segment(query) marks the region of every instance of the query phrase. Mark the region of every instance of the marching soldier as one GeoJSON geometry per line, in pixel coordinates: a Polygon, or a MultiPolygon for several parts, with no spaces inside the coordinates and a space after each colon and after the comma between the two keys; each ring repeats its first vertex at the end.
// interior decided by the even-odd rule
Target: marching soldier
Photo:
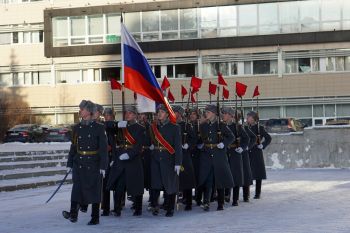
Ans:
{"type": "Polygon", "coordinates": [[[116,216],[120,217],[122,208],[122,200],[126,190],[128,194],[132,196],[135,203],[135,209],[133,215],[138,216],[142,215],[142,202],[144,190],[144,180],[143,165],[141,155],[142,148],[144,137],[144,127],[137,123],[137,111],[135,106],[125,106],[125,117],[126,121],[122,121],[118,122],[118,129],[122,132],[117,142],[118,147],[112,161],[111,169],[108,182],[107,187],[115,191],[116,199],[115,197],[116,205],[116,216]]]}
{"type": "Polygon", "coordinates": [[[178,192],[179,184],[179,180],[178,178],[182,161],[181,131],[179,126],[170,122],[169,119],[169,113],[167,109],[164,105],[159,105],[157,109],[157,121],[152,122],[152,138],[153,144],[150,149],[153,149],[151,161],[151,181],[152,193],[153,193],[151,202],[153,215],[159,215],[159,200],[160,191],[164,189],[165,197],[166,217],[172,217],[174,213],[176,193],[178,192]]]}
{"type": "Polygon", "coordinates": [[[98,104],[95,103],[96,108],[96,112],[95,112],[93,117],[97,122],[101,122],[101,116],[103,115],[104,109],[102,105],[98,104]]]}
{"type": "Polygon", "coordinates": [[[179,176],[179,188],[181,192],[182,190],[183,196],[184,201],[185,199],[185,211],[189,211],[192,210],[192,190],[196,185],[195,176],[190,148],[195,147],[197,142],[195,134],[191,126],[188,122],[183,120],[183,116],[185,111],[181,106],[177,105],[178,106],[173,106],[173,110],[176,116],[177,124],[181,127],[182,147],[183,158],[182,161],[182,166],[183,170],[181,172],[179,176]]]}
{"type": "Polygon", "coordinates": [[[258,123],[258,113],[251,111],[247,113],[247,121],[250,131],[257,137],[256,143],[250,150],[249,152],[251,169],[252,173],[252,179],[256,181],[255,195],[254,199],[260,199],[261,194],[261,190],[262,180],[266,178],[266,172],[264,159],[263,154],[263,150],[269,145],[271,141],[271,137],[265,130],[265,128],[258,123]]]}
{"type": "MultiPolygon", "coordinates": [[[[227,125],[233,133],[235,137],[235,140],[233,144],[229,145],[227,152],[228,157],[232,175],[234,182],[233,192],[232,199],[233,197],[232,206],[238,206],[239,193],[239,189],[243,186],[244,180],[243,166],[242,153],[247,150],[248,145],[249,141],[249,137],[248,136],[242,127],[239,123],[240,113],[236,111],[229,107],[224,107],[222,111],[223,115],[223,120],[227,125]]],[[[225,189],[225,201],[230,203],[231,189],[225,189]]]]}
{"type": "Polygon", "coordinates": [[[250,158],[249,151],[254,147],[256,142],[256,138],[255,134],[251,132],[248,125],[244,123],[244,130],[248,136],[249,138],[248,149],[243,151],[242,155],[243,165],[243,173],[244,177],[243,186],[243,201],[245,202],[249,202],[250,194],[250,187],[253,183],[252,178],[252,173],[250,163],[250,158]]]}
{"type": "Polygon", "coordinates": [[[110,212],[110,192],[111,191],[106,188],[108,179],[109,178],[110,168],[110,164],[114,155],[116,151],[116,140],[117,130],[116,132],[117,125],[114,119],[114,113],[112,109],[110,108],[105,108],[104,111],[103,115],[105,120],[104,123],[105,128],[107,137],[108,147],[107,145],[108,157],[108,164],[106,172],[106,175],[103,180],[103,192],[101,209],[103,210],[102,216],[109,216],[110,212]]]}
{"type": "Polygon", "coordinates": [[[83,100],[79,106],[80,110],[79,114],[82,119],[80,123],[74,126],[73,131],[73,139],[68,158],[67,167],[72,169],[72,175],[73,185],[71,195],[71,205],[70,212],[63,211],[63,216],[73,222],[77,222],[78,216],[79,206],[87,206],[88,204],[92,204],[92,210],[91,219],[88,225],[94,225],[99,224],[99,207],[101,200],[102,177],[104,176],[107,165],[107,140],[105,130],[103,125],[96,123],[93,119],[96,108],[92,102],[83,100]]]}
{"type": "Polygon", "coordinates": [[[203,143],[199,148],[201,149],[200,162],[200,168],[199,185],[204,187],[204,201],[203,208],[205,211],[209,211],[209,206],[210,196],[212,192],[212,188],[214,183],[218,194],[217,200],[218,204],[217,210],[223,210],[224,202],[224,188],[232,188],[234,184],[228,160],[226,154],[228,146],[234,142],[234,136],[232,132],[224,123],[220,122],[220,118],[216,115],[220,114],[218,111],[217,106],[213,105],[207,105],[205,109],[205,114],[208,121],[200,125],[200,132],[203,143]]]}
{"type": "MultiPolygon", "coordinates": [[[[200,123],[200,114],[198,109],[196,108],[192,108],[189,113],[189,118],[191,127],[195,137],[195,143],[194,145],[190,147],[191,151],[193,167],[195,172],[196,184],[198,184],[199,178],[199,167],[200,155],[200,151],[197,147],[197,145],[203,144],[202,143],[200,139],[199,127],[200,123]]],[[[202,204],[203,192],[202,187],[197,185],[195,189],[195,200],[198,207],[202,204]]]]}

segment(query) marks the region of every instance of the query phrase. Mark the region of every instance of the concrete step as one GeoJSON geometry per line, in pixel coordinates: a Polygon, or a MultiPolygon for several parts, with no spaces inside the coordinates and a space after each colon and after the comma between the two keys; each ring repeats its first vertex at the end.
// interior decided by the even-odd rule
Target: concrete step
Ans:
{"type": "Polygon", "coordinates": [[[54,167],[34,168],[29,168],[2,170],[0,172],[0,178],[1,182],[7,180],[18,179],[34,177],[46,176],[61,175],[66,173],[66,168],[67,167],[64,166],[60,167],[54,167]]]}
{"type": "Polygon", "coordinates": [[[56,167],[65,167],[66,165],[67,160],[66,159],[62,159],[60,160],[52,160],[44,161],[46,160],[30,161],[10,162],[4,162],[0,163],[0,171],[4,170],[19,169],[39,168],[56,167]]]}
{"type": "Polygon", "coordinates": [[[0,157],[7,156],[21,156],[38,155],[53,155],[64,154],[68,154],[69,152],[69,150],[44,150],[42,151],[25,151],[7,152],[0,152],[0,157]]]}
{"type": "Polygon", "coordinates": [[[4,162],[17,162],[28,161],[47,160],[52,160],[67,159],[69,155],[65,154],[58,154],[56,155],[37,155],[19,156],[4,156],[0,157],[0,164],[4,162]]]}
{"type": "MultiPolygon", "coordinates": [[[[0,185],[0,192],[7,191],[14,191],[24,189],[28,189],[48,186],[57,185],[61,182],[64,177],[64,175],[54,175],[52,176],[42,176],[36,177],[26,178],[11,180],[2,181],[0,185]]],[[[68,175],[67,180],[66,179],[65,184],[72,183],[71,176],[72,175],[68,175]]],[[[52,193],[48,194],[48,196],[52,193]]],[[[45,201],[47,200],[42,200],[45,201]]]]}

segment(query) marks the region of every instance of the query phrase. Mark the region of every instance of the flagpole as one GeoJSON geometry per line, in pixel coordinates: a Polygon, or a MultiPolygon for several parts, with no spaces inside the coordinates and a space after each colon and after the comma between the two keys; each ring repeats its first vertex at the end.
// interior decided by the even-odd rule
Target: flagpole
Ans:
{"type": "Polygon", "coordinates": [[[114,114],[114,101],[113,94],[113,90],[111,90],[111,107],[114,114]]]}
{"type": "Polygon", "coordinates": [[[196,107],[198,110],[198,92],[196,92],[196,107]]]}
{"type": "Polygon", "coordinates": [[[243,103],[243,99],[244,98],[240,97],[241,104],[241,108],[242,122],[242,126],[244,123],[244,116],[243,103]]]}
{"type": "MultiPolygon", "coordinates": [[[[124,80],[125,82],[124,75],[125,77],[124,70],[125,72],[124,65],[124,41],[123,34],[121,31],[121,62],[122,68],[121,73],[122,91],[122,119],[125,120],[124,111],[125,113],[125,93],[124,80]]],[[[121,30],[123,27],[123,11],[121,14],[121,19],[120,17],[121,23],[121,30]]]]}
{"type": "Polygon", "coordinates": [[[209,94],[209,98],[210,104],[212,103],[211,96],[210,92],[209,94]]]}

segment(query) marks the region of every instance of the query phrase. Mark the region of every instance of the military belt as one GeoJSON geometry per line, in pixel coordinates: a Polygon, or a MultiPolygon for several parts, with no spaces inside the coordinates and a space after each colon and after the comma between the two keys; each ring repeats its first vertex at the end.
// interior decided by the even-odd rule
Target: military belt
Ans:
{"type": "Polygon", "coordinates": [[[148,146],[142,146],[142,150],[150,149],[150,147],[148,146]]]}
{"type": "Polygon", "coordinates": [[[157,146],[153,148],[156,150],[160,150],[158,151],[167,150],[165,147],[161,146],[157,146]]]}
{"type": "Polygon", "coordinates": [[[98,151],[83,151],[77,150],[77,153],[80,155],[97,155],[98,153],[98,151]]]}
{"type": "Polygon", "coordinates": [[[234,143],[234,144],[229,145],[229,148],[238,148],[238,145],[234,143]]]}
{"type": "Polygon", "coordinates": [[[126,144],[124,145],[117,146],[117,148],[130,149],[134,148],[133,147],[133,145],[126,144]]]}
{"type": "Polygon", "coordinates": [[[205,146],[212,149],[217,147],[218,144],[205,144],[205,146]]]}

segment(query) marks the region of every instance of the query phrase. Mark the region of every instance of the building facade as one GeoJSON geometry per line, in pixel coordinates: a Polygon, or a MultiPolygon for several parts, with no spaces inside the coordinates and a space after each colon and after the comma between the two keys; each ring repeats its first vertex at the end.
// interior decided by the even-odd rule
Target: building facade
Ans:
{"type": "MultiPolygon", "coordinates": [[[[325,124],[329,119],[350,118],[350,0],[307,0],[303,1],[207,0],[152,1],[148,0],[118,2],[97,0],[85,1],[48,0],[44,1],[22,0],[0,0],[0,97],[6,95],[24,99],[30,107],[29,113],[52,124],[71,123],[76,120],[77,106],[81,99],[90,99],[107,107],[113,103],[116,110],[121,111],[121,92],[110,90],[110,78],[120,78],[120,21],[122,16],[126,26],[138,42],[145,53],[160,83],[166,74],[171,83],[171,90],[177,102],[182,102],[180,90],[181,85],[188,87],[192,74],[201,77],[204,81],[198,96],[198,106],[203,106],[209,101],[208,82],[217,82],[217,73],[221,72],[229,84],[230,100],[225,101],[225,105],[234,105],[234,82],[239,81],[248,85],[247,95],[243,98],[243,105],[248,110],[257,105],[251,97],[254,88],[258,84],[261,94],[259,101],[261,119],[288,117],[295,117],[313,125],[325,124]]],[[[133,93],[126,92],[126,102],[134,103],[133,93]]]]}

